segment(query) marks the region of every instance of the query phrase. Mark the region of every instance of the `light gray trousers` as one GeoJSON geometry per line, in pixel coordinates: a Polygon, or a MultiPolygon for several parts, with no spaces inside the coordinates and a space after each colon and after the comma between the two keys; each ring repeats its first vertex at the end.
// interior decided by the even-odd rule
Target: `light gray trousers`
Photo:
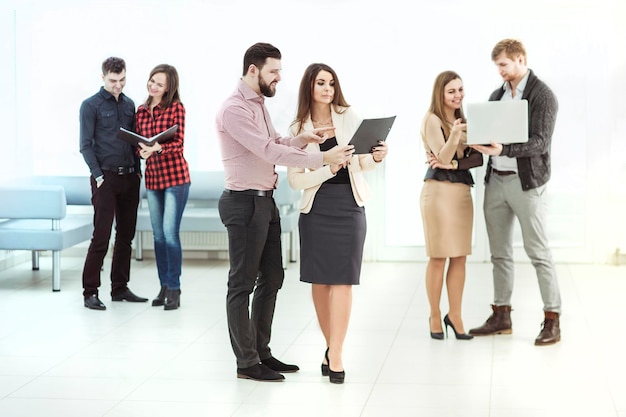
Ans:
{"type": "Polygon", "coordinates": [[[486,185],[484,204],[484,211],[493,267],[494,295],[494,304],[498,306],[505,305],[510,306],[514,284],[513,235],[515,217],[519,222],[522,234],[524,249],[536,271],[540,291],[545,311],[561,313],[561,302],[560,291],[551,253],[548,244],[546,229],[546,216],[545,185],[523,192],[518,175],[501,176],[493,174],[486,185]]]}

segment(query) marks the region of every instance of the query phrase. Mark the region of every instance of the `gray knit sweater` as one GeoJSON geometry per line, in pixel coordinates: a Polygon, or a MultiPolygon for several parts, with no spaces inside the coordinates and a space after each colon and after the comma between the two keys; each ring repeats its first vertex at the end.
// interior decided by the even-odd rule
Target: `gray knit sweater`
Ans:
{"type": "MultiPolygon", "coordinates": [[[[536,77],[533,71],[529,69],[530,73],[522,98],[528,100],[529,108],[529,139],[527,143],[511,144],[503,145],[501,156],[515,157],[517,159],[518,171],[523,191],[539,187],[547,183],[551,174],[551,163],[550,158],[551,142],[558,110],[558,103],[556,97],[547,85],[536,77]]],[[[492,93],[489,100],[493,101],[500,100],[505,91],[503,86],[492,93]]],[[[486,175],[485,181],[489,182],[491,162],[490,158],[486,175]]]]}

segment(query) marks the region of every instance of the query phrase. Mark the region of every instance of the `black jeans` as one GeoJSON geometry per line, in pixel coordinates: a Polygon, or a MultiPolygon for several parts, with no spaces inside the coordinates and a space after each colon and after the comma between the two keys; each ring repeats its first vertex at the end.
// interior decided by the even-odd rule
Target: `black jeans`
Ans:
{"type": "Polygon", "coordinates": [[[218,207],[221,219],[228,231],[230,267],[228,279],[227,306],[227,318],[231,343],[239,368],[250,367],[271,356],[269,345],[277,294],[282,285],[284,278],[282,263],[280,215],[273,198],[269,197],[225,193],[221,196],[218,207]],[[254,292],[250,316],[249,311],[250,295],[254,292]]]}
{"type": "Polygon", "coordinates": [[[91,176],[92,202],[94,209],[94,230],[92,238],[87,254],[83,271],[83,295],[87,297],[97,293],[101,283],[100,274],[104,259],[107,253],[114,220],[115,220],[115,241],[113,251],[111,270],[111,294],[116,295],[124,291],[127,287],[130,275],[130,264],[132,252],[132,242],[135,232],[139,199],[140,179],[137,173],[119,175],[114,172],[104,171],[104,182],[100,188],[96,187],[95,179],[91,176]]]}

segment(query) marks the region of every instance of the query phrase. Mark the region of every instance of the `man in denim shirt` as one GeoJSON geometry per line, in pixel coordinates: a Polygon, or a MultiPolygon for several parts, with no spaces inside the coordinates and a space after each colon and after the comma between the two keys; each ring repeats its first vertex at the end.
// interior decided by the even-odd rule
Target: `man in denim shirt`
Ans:
{"type": "Polygon", "coordinates": [[[104,259],[107,253],[113,223],[115,219],[116,229],[111,269],[111,295],[113,301],[146,302],[147,298],[138,297],[129,290],[127,285],[130,277],[131,245],[135,233],[141,174],[139,158],[132,146],[116,137],[120,127],[134,131],[134,120],[135,107],[134,102],[122,93],[126,80],[125,62],[122,58],[110,57],[102,63],[102,77],[104,85],[99,92],[84,101],[80,108],[80,150],[91,172],[92,203],[94,208],[94,231],[87,254],[83,271],[84,304],[86,308],[105,311],[106,307],[98,297],[98,289],[101,283],[100,274],[104,259]]]}

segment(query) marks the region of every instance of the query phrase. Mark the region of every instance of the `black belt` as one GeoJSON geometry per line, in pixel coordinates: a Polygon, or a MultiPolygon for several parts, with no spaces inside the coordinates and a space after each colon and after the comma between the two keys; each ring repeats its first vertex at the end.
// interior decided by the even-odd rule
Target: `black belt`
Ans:
{"type": "Polygon", "coordinates": [[[110,171],[117,174],[118,175],[124,175],[131,174],[135,172],[135,168],[133,167],[124,167],[122,166],[118,167],[114,167],[102,166],[101,169],[103,170],[110,171]]]}
{"type": "Polygon", "coordinates": [[[515,171],[500,171],[494,168],[491,168],[491,170],[494,174],[502,176],[516,175],[518,173],[515,171]]]}
{"type": "Polygon", "coordinates": [[[257,190],[251,189],[238,191],[234,190],[225,189],[225,192],[231,194],[239,194],[256,196],[267,197],[272,197],[273,195],[273,190],[257,190]]]}

